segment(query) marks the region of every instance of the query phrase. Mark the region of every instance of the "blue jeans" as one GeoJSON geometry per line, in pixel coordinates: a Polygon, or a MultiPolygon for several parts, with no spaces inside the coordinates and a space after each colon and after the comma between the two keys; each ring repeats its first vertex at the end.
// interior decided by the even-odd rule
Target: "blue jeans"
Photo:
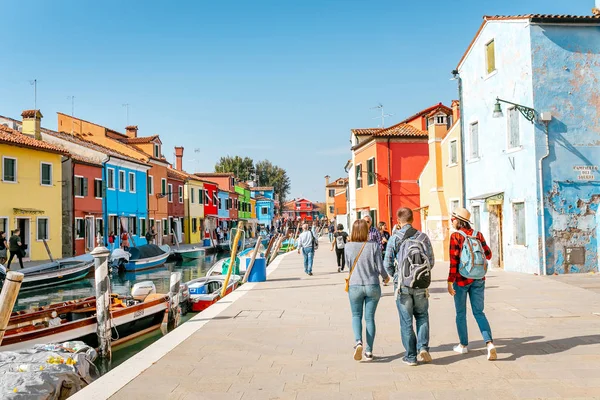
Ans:
{"type": "Polygon", "coordinates": [[[366,325],[366,338],[367,340],[365,352],[372,352],[373,345],[376,332],[375,319],[375,314],[379,300],[381,296],[381,290],[380,285],[351,285],[349,288],[349,297],[352,316],[352,327],[356,341],[362,341],[362,330],[363,308],[364,310],[364,317],[366,325]]]}
{"type": "Polygon", "coordinates": [[[302,248],[302,252],[304,259],[304,265],[305,273],[308,273],[307,274],[312,272],[314,253],[314,249],[312,248],[302,248]]]}
{"type": "Polygon", "coordinates": [[[468,286],[458,286],[455,282],[453,285],[455,292],[454,300],[456,311],[456,323],[460,344],[464,346],[468,346],[468,334],[466,316],[466,308],[467,294],[470,300],[473,315],[478,325],[483,338],[486,343],[492,341],[492,332],[488,321],[484,313],[484,302],[485,280],[476,280],[468,286]]]}
{"type": "Polygon", "coordinates": [[[401,336],[403,345],[406,351],[404,356],[410,361],[417,362],[417,351],[424,350],[429,351],[429,319],[428,310],[429,304],[428,299],[429,295],[427,289],[415,289],[404,287],[400,287],[400,294],[396,299],[396,303],[400,318],[401,336]],[[417,334],[413,328],[413,316],[416,322],[417,334]]]}

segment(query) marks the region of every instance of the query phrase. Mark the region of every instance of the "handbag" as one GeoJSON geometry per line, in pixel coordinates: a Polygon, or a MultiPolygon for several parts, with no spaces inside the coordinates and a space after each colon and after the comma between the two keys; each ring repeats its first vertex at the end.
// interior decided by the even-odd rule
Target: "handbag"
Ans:
{"type": "Polygon", "coordinates": [[[355,259],[351,269],[350,269],[348,278],[345,278],[346,283],[345,284],[345,291],[348,292],[349,290],[349,285],[350,279],[355,268],[362,252],[367,243],[366,241],[361,248],[355,259]]]}

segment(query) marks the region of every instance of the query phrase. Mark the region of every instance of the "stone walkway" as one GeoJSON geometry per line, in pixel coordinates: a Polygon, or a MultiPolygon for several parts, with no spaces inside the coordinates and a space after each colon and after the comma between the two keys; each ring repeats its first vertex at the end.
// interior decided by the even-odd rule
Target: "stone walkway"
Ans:
{"type": "Polygon", "coordinates": [[[334,254],[323,241],[315,257],[314,277],[304,275],[300,255],[287,255],[266,282],[258,285],[115,394],[112,399],[468,399],[600,398],[600,294],[551,278],[493,271],[489,274],[486,309],[499,351],[499,358],[495,363],[486,360],[481,337],[471,316],[468,321],[471,340],[470,354],[460,355],[451,352],[456,343],[453,303],[445,288],[447,264],[436,265],[430,301],[432,364],[409,367],[400,362],[403,351],[399,333],[399,322],[391,287],[386,287],[377,312],[377,333],[374,352],[376,359],[371,362],[357,362],[352,359],[353,339],[347,295],[343,290],[344,274],[337,273],[334,254]]]}

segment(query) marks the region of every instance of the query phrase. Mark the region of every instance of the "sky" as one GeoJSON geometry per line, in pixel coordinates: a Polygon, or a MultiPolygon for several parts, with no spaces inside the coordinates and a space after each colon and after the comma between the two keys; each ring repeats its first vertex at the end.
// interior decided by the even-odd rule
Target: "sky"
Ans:
{"type": "Polygon", "coordinates": [[[127,1],[117,0],[91,1],[3,0],[2,55],[0,62],[0,115],[19,119],[22,110],[34,108],[34,89],[30,81],[37,79],[37,106],[44,114],[43,127],[57,129],[57,112],[71,114],[74,96],[74,116],[123,132],[126,124],[139,125],[139,136],[160,134],[166,159],[174,161],[173,146],[185,146],[184,167],[188,172],[211,171],[221,155],[249,156],[256,161],[267,159],[287,170],[292,186],[289,197],[305,197],[314,201],[325,200],[324,175],[335,179],[345,175],[344,166],[350,157],[350,128],[379,127],[377,104],[384,104],[386,127],[440,101],[447,105],[458,96],[456,82],[448,79],[480,26],[483,15],[548,14],[590,14],[595,0],[507,0],[353,1],[304,0],[250,1],[127,1]]]}

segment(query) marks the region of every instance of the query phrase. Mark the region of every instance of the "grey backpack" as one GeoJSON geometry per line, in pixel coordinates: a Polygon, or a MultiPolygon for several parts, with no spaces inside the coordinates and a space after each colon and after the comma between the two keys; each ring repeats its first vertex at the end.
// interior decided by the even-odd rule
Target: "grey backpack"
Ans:
{"type": "Polygon", "coordinates": [[[427,238],[425,234],[414,229],[410,228],[405,234],[400,246],[400,250],[398,253],[398,267],[399,281],[401,285],[409,288],[420,289],[424,289],[429,287],[431,282],[431,263],[425,249],[424,239],[427,238]]]}

